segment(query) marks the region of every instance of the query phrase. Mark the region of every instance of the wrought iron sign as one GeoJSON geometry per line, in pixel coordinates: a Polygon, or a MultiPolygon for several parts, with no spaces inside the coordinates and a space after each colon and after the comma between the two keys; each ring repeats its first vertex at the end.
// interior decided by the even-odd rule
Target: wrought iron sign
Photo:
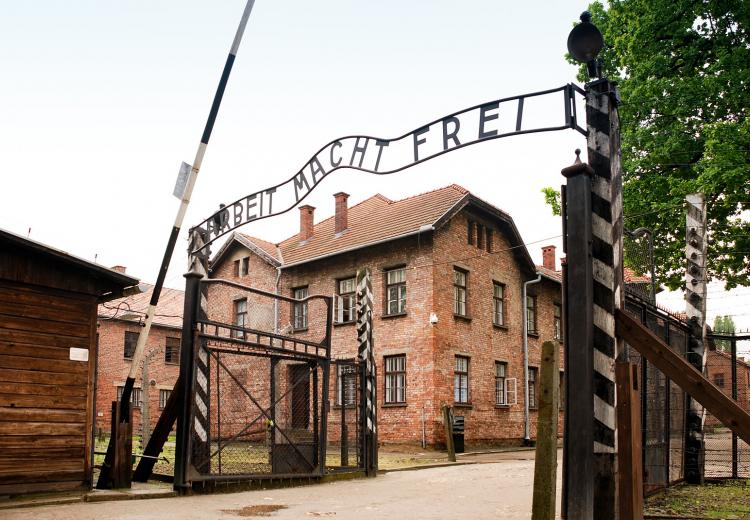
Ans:
{"type": "Polygon", "coordinates": [[[225,206],[198,225],[206,238],[206,245],[227,233],[249,222],[284,213],[295,207],[330,173],[343,167],[383,175],[397,172],[441,155],[479,142],[521,134],[574,129],[585,135],[586,131],[577,124],[575,94],[584,95],[584,91],[572,83],[558,88],[500,99],[471,107],[440,118],[399,137],[388,139],[359,135],[343,137],[330,142],[317,151],[311,158],[293,177],[282,183],[253,193],[225,206]],[[561,120],[557,109],[562,104],[565,117],[561,120]]]}

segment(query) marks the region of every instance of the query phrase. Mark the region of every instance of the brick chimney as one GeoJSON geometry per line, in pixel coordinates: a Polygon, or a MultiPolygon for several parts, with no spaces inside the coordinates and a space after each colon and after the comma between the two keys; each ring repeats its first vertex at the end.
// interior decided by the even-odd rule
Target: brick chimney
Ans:
{"type": "Polygon", "coordinates": [[[348,228],[348,207],[347,202],[349,194],[342,192],[334,194],[335,200],[335,233],[338,234],[342,232],[348,228]]]}
{"type": "Polygon", "coordinates": [[[543,267],[550,270],[555,271],[556,269],[556,246],[552,245],[542,247],[543,263],[543,267]]]}
{"type": "Polygon", "coordinates": [[[111,270],[117,271],[118,272],[124,274],[126,273],[126,266],[116,265],[111,267],[111,270]]]}
{"type": "Polygon", "coordinates": [[[314,212],[315,208],[309,205],[299,206],[300,214],[300,231],[299,236],[301,241],[305,241],[312,237],[313,233],[313,226],[314,212]]]}

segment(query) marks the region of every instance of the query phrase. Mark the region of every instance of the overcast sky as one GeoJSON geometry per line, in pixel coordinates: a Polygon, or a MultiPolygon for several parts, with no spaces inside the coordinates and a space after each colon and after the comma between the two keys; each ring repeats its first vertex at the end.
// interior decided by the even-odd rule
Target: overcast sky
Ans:
{"type": "MultiPolygon", "coordinates": [[[[171,194],[181,161],[192,162],[227,53],[245,2],[241,0],[203,1],[67,1],[6,2],[0,21],[0,151],[3,188],[0,192],[0,227],[32,238],[109,267],[119,263],[144,281],[154,282],[179,202],[171,194]]],[[[510,2],[493,0],[432,1],[257,0],[241,45],[169,273],[166,285],[182,289],[186,260],[185,230],[210,215],[219,206],[292,177],[322,145],[337,137],[355,134],[392,138],[452,112],[489,100],[561,86],[575,80],[576,69],[564,61],[567,34],[589,1],[510,2]]],[[[456,183],[512,215],[534,259],[541,262],[540,246],[560,243],[560,222],[545,205],[539,189],[563,183],[559,171],[574,161],[573,149],[586,147],[582,135],[569,130],[499,139],[459,150],[388,177],[343,170],[330,174],[305,201],[316,207],[316,222],[333,214],[333,193],[346,191],[352,205],[378,192],[395,199],[456,183]]],[[[243,232],[276,242],[298,231],[298,215],[296,211],[243,227],[243,232]]]]}

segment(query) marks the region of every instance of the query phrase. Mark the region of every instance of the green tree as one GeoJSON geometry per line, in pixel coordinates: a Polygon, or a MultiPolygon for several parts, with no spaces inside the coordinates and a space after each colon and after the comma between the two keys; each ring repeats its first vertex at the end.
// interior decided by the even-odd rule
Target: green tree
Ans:
{"type": "MultiPolygon", "coordinates": [[[[735,332],[735,325],[732,316],[728,315],[725,316],[717,315],[714,320],[713,333],[732,334],[735,332]]],[[[731,348],[731,342],[728,340],[715,340],[716,348],[727,353],[731,348]]]]}
{"type": "MultiPolygon", "coordinates": [[[[660,283],[674,289],[683,286],[685,233],[684,198],[688,193],[701,192],[706,195],[708,210],[708,278],[722,279],[728,288],[750,284],[750,223],[743,212],[750,209],[750,44],[750,2],[745,0],[610,0],[608,8],[597,2],[590,5],[592,21],[603,33],[606,45],[602,53],[605,75],[618,83],[622,100],[620,107],[625,225],[631,229],[643,226],[654,231],[657,276],[660,283]]],[[[588,81],[581,67],[578,80],[588,81]]]]}

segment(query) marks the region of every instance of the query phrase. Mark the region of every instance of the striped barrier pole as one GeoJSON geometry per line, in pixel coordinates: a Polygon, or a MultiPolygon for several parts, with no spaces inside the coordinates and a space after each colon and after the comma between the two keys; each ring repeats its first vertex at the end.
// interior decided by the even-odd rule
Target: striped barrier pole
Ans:
{"type": "Polygon", "coordinates": [[[362,400],[363,426],[362,430],[363,440],[362,445],[363,455],[362,459],[367,475],[372,476],[377,470],[377,420],[375,366],[373,348],[372,325],[372,307],[373,299],[370,270],[365,269],[357,271],[357,318],[358,356],[363,368],[363,385],[362,400]]]}

